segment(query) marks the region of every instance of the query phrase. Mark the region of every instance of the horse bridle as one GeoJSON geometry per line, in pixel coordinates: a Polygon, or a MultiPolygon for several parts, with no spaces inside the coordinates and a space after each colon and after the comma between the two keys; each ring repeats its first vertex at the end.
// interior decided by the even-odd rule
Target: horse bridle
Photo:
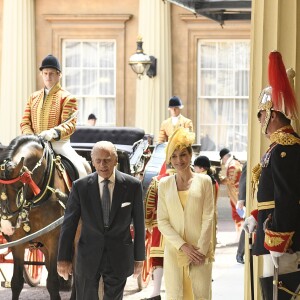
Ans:
{"type": "MultiPolygon", "coordinates": [[[[17,217],[16,220],[15,228],[19,228],[21,223],[24,223],[23,229],[27,232],[30,230],[28,215],[31,208],[38,205],[42,204],[47,197],[47,192],[53,193],[49,186],[54,173],[53,153],[48,144],[49,143],[43,143],[43,154],[39,160],[35,165],[31,171],[24,165],[21,170],[20,175],[15,178],[9,179],[4,179],[0,178],[0,182],[3,186],[0,197],[0,217],[4,220],[10,220],[15,217],[17,217]],[[16,182],[20,182],[24,185],[18,191],[17,195],[16,202],[18,208],[13,212],[11,212],[8,202],[8,198],[6,194],[6,186],[16,183],[16,182]],[[41,190],[33,180],[31,176],[36,169],[42,165],[43,158],[46,160],[46,169],[44,178],[46,179],[42,185],[42,189],[41,190]],[[27,194],[27,188],[31,188],[34,195],[33,199],[27,199],[23,196],[27,194]]],[[[6,159],[0,166],[0,170],[4,173],[4,177],[7,178],[9,175],[9,169],[12,162],[6,159]]]]}

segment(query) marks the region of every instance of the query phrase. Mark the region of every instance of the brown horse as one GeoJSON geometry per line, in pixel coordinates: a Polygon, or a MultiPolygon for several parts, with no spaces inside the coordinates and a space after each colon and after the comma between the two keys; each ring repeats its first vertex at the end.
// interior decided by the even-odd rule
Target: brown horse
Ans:
{"type": "MultiPolygon", "coordinates": [[[[27,135],[16,137],[0,155],[0,211],[2,230],[9,242],[17,240],[42,229],[62,217],[64,213],[64,203],[69,192],[68,188],[63,177],[63,167],[59,158],[54,156],[51,149],[47,143],[36,136],[27,135]]],[[[59,293],[59,277],[57,273],[57,255],[58,241],[60,230],[60,225],[54,229],[28,242],[12,247],[12,251],[14,263],[14,269],[11,284],[13,300],[18,300],[24,284],[23,272],[24,264],[24,254],[25,248],[32,247],[38,247],[43,253],[45,257],[45,264],[48,271],[47,286],[51,300],[61,299],[59,293]]]]}

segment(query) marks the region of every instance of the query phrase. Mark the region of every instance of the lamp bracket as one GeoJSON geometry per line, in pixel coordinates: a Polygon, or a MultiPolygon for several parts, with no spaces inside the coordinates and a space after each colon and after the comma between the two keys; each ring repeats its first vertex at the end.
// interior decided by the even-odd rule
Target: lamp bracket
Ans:
{"type": "Polygon", "coordinates": [[[151,60],[151,64],[150,67],[147,72],[147,76],[151,78],[155,77],[157,73],[156,68],[157,70],[157,59],[153,56],[149,56],[150,60],[151,60]]]}

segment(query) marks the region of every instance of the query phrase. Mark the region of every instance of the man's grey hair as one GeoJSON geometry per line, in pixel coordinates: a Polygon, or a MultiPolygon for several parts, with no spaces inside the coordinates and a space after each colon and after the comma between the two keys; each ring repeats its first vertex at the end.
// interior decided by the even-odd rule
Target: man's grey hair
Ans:
{"type": "Polygon", "coordinates": [[[95,152],[95,151],[99,150],[103,150],[108,151],[118,159],[117,149],[116,148],[114,144],[109,141],[98,141],[93,147],[91,153],[91,157],[93,157],[95,152]]]}

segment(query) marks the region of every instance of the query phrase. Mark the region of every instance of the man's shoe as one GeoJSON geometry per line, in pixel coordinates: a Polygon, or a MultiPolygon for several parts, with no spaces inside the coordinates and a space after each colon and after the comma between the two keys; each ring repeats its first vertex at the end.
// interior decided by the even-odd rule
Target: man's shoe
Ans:
{"type": "Polygon", "coordinates": [[[141,299],[144,300],[161,300],[161,296],[159,294],[158,296],[147,298],[141,299]]]}
{"type": "Polygon", "coordinates": [[[243,264],[244,264],[244,261],[243,256],[242,256],[238,254],[237,253],[236,258],[237,262],[243,264]]]}

